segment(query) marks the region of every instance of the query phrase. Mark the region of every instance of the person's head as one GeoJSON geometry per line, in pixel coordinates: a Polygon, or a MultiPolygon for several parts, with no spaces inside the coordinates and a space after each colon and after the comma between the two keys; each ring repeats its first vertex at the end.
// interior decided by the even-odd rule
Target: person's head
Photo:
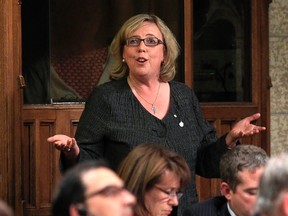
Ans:
{"type": "Polygon", "coordinates": [[[65,174],[57,186],[52,203],[52,210],[53,216],[121,216],[129,216],[133,215],[133,206],[135,203],[135,197],[124,188],[124,183],[112,170],[108,168],[104,162],[100,161],[87,161],[78,164],[66,173],[65,174]]]}
{"type": "Polygon", "coordinates": [[[13,216],[13,211],[7,203],[1,200],[0,201],[0,216],[13,216]]]}
{"type": "Polygon", "coordinates": [[[263,174],[260,180],[259,191],[255,207],[255,211],[260,215],[271,216],[288,216],[288,153],[283,154],[275,156],[269,160],[266,166],[263,174]]]}
{"type": "Polygon", "coordinates": [[[183,158],[176,153],[158,145],[152,144],[143,144],[134,148],[122,162],[119,168],[119,175],[124,181],[127,189],[136,195],[137,199],[137,204],[134,209],[135,211],[135,215],[140,216],[148,215],[152,216],[159,215],[167,215],[171,213],[173,207],[178,205],[178,200],[182,194],[181,191],[190,179],[190,171],[187,164],[183,158]]]}
{"type": "Polygon", "coordinates": [[[110,53],[115,59],[115,63],[111,72],[111,77],[114,79],[118,79],[129,75],[129,73],[133,73],[135,69],[135,61],[140,63],[142,59],[142,63],[146,62],[149,67],[147,70],[153,70],[158,73],[159,79],[165,82],[173,79],[176,72],[176,60],[179,54],[180,48],[172,32],[160,18],[154,15],[148,14],[139,14],[132,17],[125,22],[111,43],[110,53]],[[156,45],[154,46],[149,45],[149,41],[156,39],[156,45]],[[150,38],[145,41],[140,41],[140,45],[136,42],[139,39],[150,38]],[[136,40],[131,40],[136,38],[136,40]]]}
{"type": "Polygon", "coordinates": [[[239,145],[225,153],[222,157],[220,161],[221,189],[222,194],[226,197],[230,207],[234,213],[238,216],[252,216],[253,210],[255,204],[258,191],[259,184],[259,180],[263,172],[266,163],[268,159],[268,157],[265,151],[259,147],[251,145],[239,145]]]}

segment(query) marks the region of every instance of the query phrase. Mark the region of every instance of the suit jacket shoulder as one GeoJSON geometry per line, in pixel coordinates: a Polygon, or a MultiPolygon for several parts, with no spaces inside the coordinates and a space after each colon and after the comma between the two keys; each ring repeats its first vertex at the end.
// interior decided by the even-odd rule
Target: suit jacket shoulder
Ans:
{"type": "Polygon", "coordinates": [[[183,215],[184,216],[230,216],[227,206],[227,201],[225,197],[223,196],[217,196],[202,202],[195,204],[188,208],[184,210],[183,215]]]}

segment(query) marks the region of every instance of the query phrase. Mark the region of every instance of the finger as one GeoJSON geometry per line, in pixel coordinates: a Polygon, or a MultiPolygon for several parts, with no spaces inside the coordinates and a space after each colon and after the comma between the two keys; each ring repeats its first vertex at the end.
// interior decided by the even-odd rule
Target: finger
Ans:
{"type": "Polygon", "coordinates": [[[56,140],[58,141],[54,141],[55,144],[63,146],[67,144],[65,143],[64,143],[60,140],[56,140]]]}
{"type": "Polygon", "coordinates": [[[72,142],[71,147],[74,147],[77,143],[75,138],[72,138],[71,141],[72,142]]]}
{"type": "Polygon", "coordinates": [[[252,115],[245,118],[250,122],[252,122],[260,118],[261,114],[260,113],[256,113],[252,115]]]}
{"type": "Polygon", "coordinates": [[[47,138],[47,141],[54,142],[52,141],[59,140],[66,140],[70,138],[70,137],[67,136],[62,134],[58,134],[47,138]]]}
{"type": "Polygon", "coordinates": [[[263,131],[266,130],[266,127],[259,127],[259,129],[258,127],[259,131],[263,131]]]}
{"type": "Polygon", "coordinates": [[[258,133],[262,131],[266,130],[266,127],[262,127],[258,126],[260,127],[255,127],[254,132],[255,130],[257,134],[258,133]]]}
{"type": "Polygon", "coordinates": [[[253,131],[258,133],[262,131],[266,130],[266,127],[257,126],[252,129],[253,131]]]}
{"type": "Polygon", "coordinates": [[[53,135],[55,136],[48,137],[47,140],[49,142],[54,142],[58,141],[65,140],[64,138],[60,138],[62,137],[58,135],[53,135]]]}
{"type": "Polygon", "coordinates": [[[54,136],[50,136],[52,137],[48,137],[47,140],[49,142],[54,142],[55,138],[54,140],[54,136]]]}

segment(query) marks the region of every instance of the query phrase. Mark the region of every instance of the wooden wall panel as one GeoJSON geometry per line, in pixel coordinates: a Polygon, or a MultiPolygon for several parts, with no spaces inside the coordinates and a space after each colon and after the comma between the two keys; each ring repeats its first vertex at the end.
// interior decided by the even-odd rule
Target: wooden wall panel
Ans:
{"type": "Polygon", "coordinates": [[[22,195],[24,202],[24,211],[25,215],[37,214],[37,216],[39,212],[47,212],[47,215],[51,215],[50,214],[51,201],[55,183],[56,182],[55,175],[55,168],[54,158],[56,157],[57,153],[52,146],[47,143],[46,139],[53,129],[55,124],[53,120],[48,120],[44,119],[32,119],[24,121],[22,158],[23,158],[22,168],[22,172],[24,177],[22,180],[23,193],[22,195]]]}
{"type": "Polygon", "coordinates": [[[33,152],[34,146],[34,142],[32,142],[35,123],[34,121],[29,121],[31,122],[25,122],[24,124],[23,131],[22,152],[22,162],[21,166],[22,174],[22,185],[21,183],[22,189],[21,188],[22,194],[22,199],[26,201],[27,203],[36,205],[35,204],[35,191],[34,191],[32,186],[35,185],[35,178],[32,177],[33,173],[28,172],[31,170],[35,170],[35,160],[32,156],[36,154],[33,152]]]}
{"type": "Polygon", "coordinates": [[[59,106],[49,106],[51,107],[43,106],[36,109],[32,106],[25,107],[23,114],[23,129],[22,168],[22,195],[24,215],[30,216],[35,215],[50,215],[51,207],[51,202],[55,186],[60,178],[61,178],[59,170],[59,159],[60,153],[55,149],[53,145],[47,142],[48,137],[58,133],[68,134],[69,135],[74,136],[83,107],[79,105],[66,108],[59,106]]]}

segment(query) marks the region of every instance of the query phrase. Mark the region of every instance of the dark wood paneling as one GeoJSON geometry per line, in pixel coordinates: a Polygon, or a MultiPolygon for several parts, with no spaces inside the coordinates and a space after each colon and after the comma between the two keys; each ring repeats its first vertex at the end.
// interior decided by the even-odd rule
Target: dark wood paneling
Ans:
{"type": "Polygon", "coordinates": [[[51,202],[55,186],[61,177],[59,171],[59,151],[56,150],[52,144],[47,142],[47,138],[52,135],[61,133],[73,136],[76,130],[79,119],[83,109],[83,105],[75,106],[47,106],[26,106],[23,111],[23,128],[22,167],[22,194],[24,215],[50,215],[51,202]]]}

